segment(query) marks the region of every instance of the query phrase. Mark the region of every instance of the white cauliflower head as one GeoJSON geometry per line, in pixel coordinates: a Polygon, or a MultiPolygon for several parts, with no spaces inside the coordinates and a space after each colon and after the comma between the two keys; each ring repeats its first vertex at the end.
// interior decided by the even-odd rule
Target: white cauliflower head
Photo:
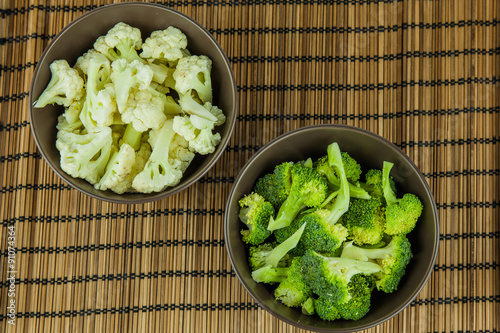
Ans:
{"type": "Polygon", "coordinates": [[[196,54],[191,56],[185,57],[180,59],[174,72],[173,77],[175,81],[175,89],[179,94],[184,95],[189,94],[193,90],[196,92],[202,103],[212,102],[212,90],[211,71],[212,63],[211,59],[203,55],[197,56],[196,54]]]}
{"type": "Polygon", "coordinates": [[[85,94],[84,85],[84,81],[76,69],[70,67],[66,60],[54,60],[49,66],[52,76],[47,86],[35,103],[34,107],[41,108],[49,104],[54,104],[62,105],[66,107],[70,106],[73,102],[82,98],[85,94]]]}
{"type": "Polygon", "coordinates": [[[142,42],[141,33],[139,29],[131,26],[123,22],[119,22],[104,35],[99,37],[94,44],[94,49],[105,55],[109,60],[113,61],[119,59],[125,59],[129,61],[137,60],[143,62],[145,61],[140,58],[136,51],[142,47],[142,42]]]}
{"type": "Polygon", "coordinates": [[[164,60],[175,62],[184,56],[184,51],[187,46],[187,38],[183,32],[177,28],[171,26],[164,30],[159,30],[155,31],[147,38],[142,46],[142,50],[141,57],[146,58],[164,60]]]}

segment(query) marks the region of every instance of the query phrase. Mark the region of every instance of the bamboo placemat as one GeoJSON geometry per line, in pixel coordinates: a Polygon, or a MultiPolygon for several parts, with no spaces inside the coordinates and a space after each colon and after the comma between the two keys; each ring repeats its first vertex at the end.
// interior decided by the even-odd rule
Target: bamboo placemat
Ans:
{"type": "Polygon", "coordinates": [[[224,204],[238,171],[257,149],[279,135],[302,126],[324,123],[339,123],[357,126],[378,133],[401,147],[422,170],[436,198],[441,222],[440,250],[432,277],[414,302],[399,315],[369,332],[496,332],[500,326],[499,222],[500,2],[495,0],[371,0],[303,0],[209,1],[181,0],[164,3],[200,21],[216,38],[230,57],[238,84],[240,112],[230,145],[212,170],[194,186],[167,199],[149,204],[127,206],[96,201],[74,190],[56,176],[40,156],[30,131],[27,94],[36,62],[51,39],[72,20],[88,11],[112,1],[1,1],[0,18],[0,325],[1,331],[34,332],[298,332],[260,309],[239,283],[229,263],[224,245],[223,224],[224,204]],[[15,229],[15,326],[9,325],[8,232],[15,229]]]}

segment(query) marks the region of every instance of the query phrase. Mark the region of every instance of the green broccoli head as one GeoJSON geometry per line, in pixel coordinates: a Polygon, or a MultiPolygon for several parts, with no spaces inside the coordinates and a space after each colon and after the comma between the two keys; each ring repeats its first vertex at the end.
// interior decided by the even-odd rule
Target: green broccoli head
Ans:
{"type": "Polygon", "coordinates": [[[288,226],[296,217],[302,208],[307,207],[317,207],[324,201],[328,188],[326,179],[313,169],[310,168],[299,163],[297,163],[290,166],[291,182],[290,192],[278,211],[276,219],[271,219],[268,229],[273,230],[279,229],[288,226]]]}
{"type": "Polygon", "coordinates": [[[381,241],[385,230],[385,219],[384,210],[382,203],[379,199],[371,199],[367,200],[359,199],[352,199],[349,209],[342,217],[342,223],[346,226],[349,231],[349,238],[354,240],[355,243],[359,245],[366,244],[376,244],[381,241]]]}
{"type": "Polygon", "coordinates": [[[250,247],[249,252],[249,262],[250,266],[253,271],[265,266],[269,265],[272,267],[285,267],[290,265],[290,256],[287,254],[290,250],[297,246],[306,226],[307,225],[303,225],[287,239],[280,243],[267,243],[250,247]]]}
{"type": "Polygon", "coordinates": [[[411,232],[414,228],[418,219],[422,213],[423,209],[423,206],[420,200],[416,195],[409,193],[404,194],[402,198],[397,199],[396,194],[392,188],[390,181],[390,176],[389,174],[394,164],[389,162],[384,162],[383,169],[383,191],[387,206],[385,211],[386,223],[386,228],[385,232],[390,235],[405,234],[411,232]]]}
{"type": "MultiPolygon", "coordinates": [[[[362,173],[361,167],[359,163],[346,152],[341,152],[341,158],[344,170],[346,177],[350,182],[354,183],[358,182],[362,173]]],[[[339,176],[337,172],[334,168],[329,165],[327,156],[323,156],[314,162],[313,166],[318,172],[326,177],[330,183],[335,184],[339,184],[339,176]]]]}
{"type": "Polygon", "coordinates": [[[275,167],[273,173],[267,174],[258,180],[255,186],[254,191],[262,196],[273,205],[277,211],[286,199],[290,191],[291,185],[291,166],[294,164],[290,162],[284,162],[275,167]]]}
{"type": "Polygon", "coordinates": [[[348,289],[349,297],[347,301],[343,302],[338,302],[327,296],[320,296],[318,300],[315,303],[315,309],[319,316],[324,320],[335,320],[339,319],[352,320],[358,320],[364,317],[369,311],[371,303],[371,296],[375,285],[373,276],[369,275],[358,274],[353,276],[348,285],[348,289]]]}
{"type": "Polygon", "coordinates": [[[273,206],[257,193],[253,193],[243,197],[243,198],[239,200],[240,209],[239,216],[240,221],[244,223],[247,227],[247,229],[241,231],[242,238],[245,243],[255,245],[261,244],[263,242],[271,235],[271,231],[267,230],[270,217],[274,215],[274,210],[273,206]]]}
{"type": "Polygon", "coordinates": [[[286,279],[281,282],[275,290],[274,294],[276,299],[280,301],[284,304],[289,307],[300,307],[312,294],[311,290],[305,281],[302,275],[301,270],[301,257],[295,257],[292,261],[292,263],[288,270],[286,279]]]}
{"type": "Polygon", "coordinates": [[[374,274],[382,270],[381,266],[373,262],[337,257],[327,257],[308,249],[302,259],[302,273],[305,280],[311,288],[313,292],[320,296],[328,296],[334,302],[346,302],[349,298],[349,294],[348,285],[354,275],[359,274],[374,274]]]}
{"type": "Polygon", "coordinates": [[[357,246],[350,242],[345,245],[342,251],[341,257],[346,258],[363,261],[374,260],[383,269],[375,274],[377,289],[385,292],[390,293],[396,290],[402,277],[405,273],[406,267],[412,257],[410,242],[405,235],[398,235],[393,237],[386,246],[378,248],[365,248],[357,246]]]}
{"type": "Polygon", "coordinates": [[[347,238],[348,232],[344,226],[338,223],[332,224],[327,221],[327,217],[329,216],[329,211],[322,209],[318,209],[311,213],[304,215],[301,219],[300,224],[307,223],[307,226],[301,239],[301,243],[305,249],[310,249],[322,253],[330,253],[338,249],[347,238]]]}

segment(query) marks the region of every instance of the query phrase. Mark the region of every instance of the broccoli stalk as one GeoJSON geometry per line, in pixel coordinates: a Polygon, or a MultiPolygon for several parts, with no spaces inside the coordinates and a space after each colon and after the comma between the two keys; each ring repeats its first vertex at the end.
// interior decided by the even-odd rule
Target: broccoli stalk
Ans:
{"type": "Polygon", "coordinates": [[[340,149],[337,143],[333,143],[328,146],[327,152],[328,154],[328,162],[330,166],[334,168],[337,173],[340,183],[340,188],[336,191],[331,194],[325,201],[325,203],[329,202],[333,198],[335,198],[335,201],[332,206],[328,208],[329,212],[329,216],[327,218],[327,222],[333,225],[338,222],[338,221],[342,216],[348,210],[350,202],[350,192],[349,185],[346,174],[344,168],[340,149]]]}
{"type": "Polygon", "coordinates": [[[318,173],[314,170],[299,163],[291,165],[291,185],[289,194],[279,209],[276,219],[271,218],[268,228],[270,231],[275,230],[289,226],[303,207],[317,207],[324,201],[328,187],[325,179],[318,173]]]}
{"type": "Polygon", "coordinates": [[[288,239],[274,247],[269,244],[264,244],[257,246],[250,247],[249,254],[249,263],[252,270],[252,278],[257,282],[262,282],[266,283],[279,282],[283,281],[286,277],[288,269],[288,265],[289,259],[287,253],[297,245],[305,228],[305,224],[291,236],[288,239]]]}
{"type": "Polygon", "coordinates": [[[248,229],[241,230],[242,239],[246,243],[254,245],[257,245],[265,241],[271,234],[267,227],[270,218],[274,213],[274,207],[261,196],[255,193],[245,196],[239,200],[240,209],[239,216],[240,221],[246,225],[248,229]]]}
{"type": "MultiPolygon", "coordinates": [[[[361,171],[360,166],[355,160],[346,153],[342,151],[341,155],[344,169],[349,182],[349,186],[350,196],[354,198],[367,199],[371,197],[367,191],[361,187],[353,184],[350,182],[354,179],[358,180],[361,171]]],[[[335,187],[340,187],[340,180],[337,173],[335,169],[330,166],[328,161],[328,157],[325,156],[321,158],[314,162],[314,167],[318,172],[326,177],[330,184],[331,184],[335,187]]]]}
{"type": "Polygon", "coordinates": [[[376,273],[382,270],[381,266],[373,262],[356,260],[347,258],[337,257],[327,257],[309,249],[302,258],[302,273],[305,280],[311,288],[313,292],[320,296],[328,296],[332,302],[343,303],[349,299],[349,290],[348,286],[351,278],[357,274],[363,274],[368,275],[376,273]]]}
{"type": "Polygon", "coordinates": [[[390,293],[396,290],[402,277],[405,273],[405,269],[412,257],[410,242],[405,235],[398,235],[393,237],[386,246],[379,248],[366,248],[357,246],[350,242],[346,243],[342,251],[341,257],[369,262],[367,260],[376,260],[377,264],[382,268],[381,272],[375,273],[377,289],[385,292],[390,293]]]}
{"type": "Polygon", "coordinates": [[[389,235],[406,234],[413,230],[417,221],[421,214],[423,209],[423,205],[417,196],[411,193],[405,193],[402,198],[398,199],[392,188],[389,175],[394,163],[384,161],[383,168],[383,194],[387,204],[385,212],[386,222],[386,228],[385,232],[389,235]]]}

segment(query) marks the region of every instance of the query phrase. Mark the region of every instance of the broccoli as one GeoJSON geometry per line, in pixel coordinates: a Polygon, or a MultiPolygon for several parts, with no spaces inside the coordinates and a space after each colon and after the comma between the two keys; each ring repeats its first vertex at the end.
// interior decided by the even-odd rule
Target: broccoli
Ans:
{"type": "Polygon", "coordinates": [[[302,310],[302,314],[309,315],[313,315],[315,312],[315,299],[311,296],[304,302],[303,302],[301,306],[302,310]]]}
{"type": "Polygon", "coordinates": [[[312,296],[312,291],[306,283],[302,276],[301,269],[301,257],[294,257],[290,266],[286,274],[286,278],[282,281],[275,290],[274,293],[275,298],[280,301],[285,305],[289,307],[301,307],[304,302],[310,297],[312,296]]]}
{"type": "Polygon", "coordinates": [[[81,99],[84,95],[84,80],[79,75],[78,71],[70,67],[66,60],[55,60],[50,64],[51,78],[47,86],[39,97],[34,105],[37,108],[42,108],[49,104],[54,104],[63,105],[66,107],[70,106],[75,101],[81,99]]]}
{"type": "Polygon", "coordinates": [[[249,263],[252,270],[252,278],[257,282],[271,283],[272,282],[280,282],[286,278],[287,271],[280,268],[290,267],[291,261],[288,252],[297,245],[301,237],[305,227],[304,225],[286,240],[279,244],[271,244],[267,243],[250,247],[249,252],[249,263]]]}
{"type": "MultiPolygon", "coordinates": [[[[373,197],[377,198],[381,198],[384,205],[385,205],[385,200],[383,192],[383,175],[382,170],[376,169],[372,169],[367,171],[365,175],[365,182],[360,182],[359,185],[369,193],[373,197]]],[[[389,177],[389,180],[391,188],[395,193],[396,189],[395,184],[392,178],[393,177],[389,177]]]]}
{"type": "Polygon", "coordinates": [[[368,200],[358,199],[352,199],[349,209],[342,217],[342,223],[346,226],[349,231],[349,238],[354,240],[355,243],[359,245],[368,244],[376,244],[381,241],[385,230],[385,220],[384,209],[381,200],[373,198],[368,200]]]}
{"type": "Polygon", "coordinates": [[[256,245],[260,244],[266,240],[271,235],[271,231],[267,230],[267,226],[270,218],[274,213],[274,209],[273,206],[257,193],[253,193],[245,196],[239,200],[240,209],[239,216],[240,221],[246,225],[248,229],[242,230],[241,231],[242,238],[245,243],[256,245]]]}
{"type": "Polygon", "coordinates": [[[406,234],[410,232],[414,229],[415,225],[423,210],[423,206],[419,198],[415,195],[411,193],[405,193],[402,198],[398,199],[397,200],[396,195],[392,189],[390,181],[390,171],[394,164],[390,162],[384,162],[383,167],[383,192],[387,205],[385,210],[386,224],[386,228],[385,232],[389,235],[406,234]]]}
{"type": "Polygon", "coordinates": [[[288,226],[298,214],[303,207],[317,207],[323,202],[326,196],[328,186],[326,180],[318,172],[299,163],[291,165],[291,185],[289,194],[279,209],[276,219],[271,218],[268,228],[270,230],[274,230],[288,226]]]}
{"type": "Polygon", "coordinates": [[[258,180],[255,186],[254,191],[262,196],[273,205],[277,211],[286,199],[290,191],[291,185],[291,166],[294,164],[290,162],[285,162],[276,166],[273,172],[262,177],[258,180]]]}
{"type": "Polygon", "coordinates": [[[379,272],[375,273],[376,283],[377,289],[385,292],[390,293],[396,290],[401,279],[405,273],[405,269],[412,257],[410,242],[405,235],[395,235],[386,246],[379,248],[365,248],[357,246],[350,242],[345,244],[342,251],[341,257],[346,258],[365,261],[374,260],[383,269],[379,272]]]}
{"type": "Polygon", "coordinates": [[[347,287],[349,296],[348,300],[341,302],[336,301],[334,298],[327,295],[322,295],[314,302],[315,306],[315,310],[319,317],[324,320],[336,320],[341,318],[347,320],[358,320],[364,317],[369,311],[371,303],[371,296],[375,285],[374,281],[374,277],[370,275],[356,274],[351,279],[347,287]]]}
{"type": "MultiPolygon", "coordinates": [[[[349,185],[350,196],[354,198],[367,199],[371,198],[367,191],[360,187],[351,183],[353,178],[355,179],[359,179],[358,172],[358,168],[360,172],[359,164],[346,153],[343,152],[341,153],[343,165],[348,181],[350,180],[349,185]]],[[[337,175],[337,171],[333,167],[329,165],[327,156],[323,156],[314,162],[313,166],[318,172],[326,177],[330,184],[336,187],[340,187],[340,181],[337,175]]]]}
{"type": "Polygon", "coordinates": [[[330,212],[327,221],[331,224],[337,223],[344,213],[348,210],[350,203],[350,192],[349,185],[343,165],[340,148],[337,143],[332,143],[327,147],[328,163],[337,173],[340,183],[340,188],[336,191],[329,195],[329,196],[321,206],[329,205],[328,211],[330,212]],[[329,202],[335,197],[333,204],[329,202]]]}
{"type": "Polygon", "coordinates": [[[304,224],[307,223],[307,227],[306,227],[299,243],[295,249],[290,253],[297,255],[303,255],[306,249],[310,249],[322,253],[334,254],[336,249],[340,248],[343,242],[347,239],[348,233],[347,229],[341,223],[332,224],[326,221],[329,215],[329,211],[325,209],[318,209],[310,213],[302,215],[296,219],[287,227],[273,231],[277,241],[279,242],[289,237],[294,232],[304,224]]]}
{"type": "Polygon", "coordinates": [[[367,275],[376,273],[382,270],[381,266],[372,262],[339,257],[327,257],[308,249],[302,259],[302,269],[303,277],[314,293],[320,296],[328,296],[332,302],[342,303],[349,300],[349,283],[352,277],[358,274],[365,274],[367,275]]]}

